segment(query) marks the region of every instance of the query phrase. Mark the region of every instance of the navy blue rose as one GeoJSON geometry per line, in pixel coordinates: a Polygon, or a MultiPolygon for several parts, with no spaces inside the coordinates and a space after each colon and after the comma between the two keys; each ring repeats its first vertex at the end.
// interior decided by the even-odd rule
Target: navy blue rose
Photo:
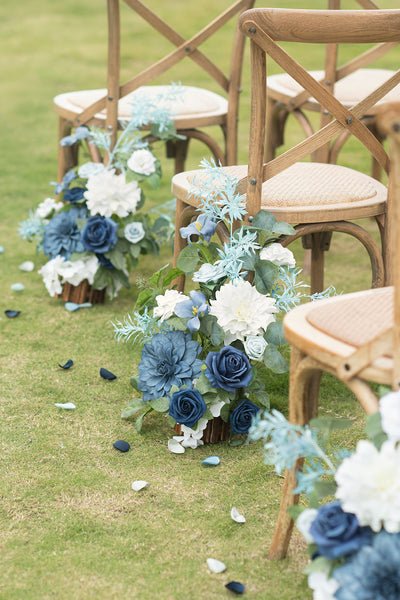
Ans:
{"type": "Polygon", "coordinates": [[[230,424],[232,433],[237,434],[247,434],[250,428],[253,419],[257,414],[261,410],[259,406],[248,400],[244,400],[234,409],[230,415],[230,424]]]}
{"type": "Polygon", "coordinates": [[[86,188],[79,187],[75,187],[68,189],[65,193],[62,199],[66,202],[70,202],[72,204],[74,204],[84,198],[84,193],[86,190],[86,188]]]}
{"type": "Polygon", "coordinates": [[[172,386],[193,388],[193,379],[200,378],[202,361],[197,358],[201,350],[198,342],[194,341],[189,333],[185,334],[181,331],[170,331],[164,334],[154,334],[149,343],[145,344],[142,351],[141,360],[138,366],[139,375],[138,384],[138,389],[143,392],[143,400],[147,401],[168,396],[172,386]]]}
{"type": "Polygon", "coordinates": [[[67,261],[73,252],[83,252],[84,248],[81,242],[81,234],[76,222],[77,219],[86,218],[87,212],[86,208],[72,207],[70,210],[61,212],[54,216],[46,226],[43,237],[43,252],[52,259],[59,255],[64,257],[67,261]]]}
{"type": "Polygon", "coordinates": [[[117,244],[117,237],[116,233],[119,225],[111,219],[98,215],[94,215],[88,219],[82,232],[82,236],[81,240],[85,250],[99,254],[105,253],[111,250],[117,244]]]}
{"type": "Polygon", "coordinates": [[[319,554],[330,559],[335,559],[356,552],[360,547],[370,543],[372,533],[368,527],[361,527],[357,518],[354,514],[343,512],[339,501],[335,501],[321,507],[318,512],[310,527],[310,533],[317,546],[319,554]]]}
{"type": "Polygon", "coordinates": [[[173,393],[170,403],[169,410],[169,415],[173,417],[179,424],[192,428],[203,415],[207,408],[202,396],[197,390],[184,389],[173,393]]]}
{"type": "Polygon", "coordinates": [[[218,352],[210,352],[205,359],[205,363],[207,368],[205,373],[213,387],[222,389],[233,392],[237,389],[246,387],[250,382],[252,378],[251,366],[248,357],[241,351],[229,345],[223,348],[218,352]]]}

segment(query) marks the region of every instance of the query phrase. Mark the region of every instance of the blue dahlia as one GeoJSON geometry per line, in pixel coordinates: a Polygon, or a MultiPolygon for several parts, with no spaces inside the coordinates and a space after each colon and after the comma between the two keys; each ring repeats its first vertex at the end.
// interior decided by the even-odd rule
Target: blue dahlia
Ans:
{"type": "Polygon", "coordinates": [[[400,533],[390,534],[384,530],[374,536],[371,545],[364,546],[356,553],[342,566],[334,570],[332,575],[340,586],[334,596],[339,600],[398,600],[400,596],[400,533]]]}
{"type": "Polygon", "coordinates": [[[179,331],[171,331],[164,334],[155,334],[149,342],[145,344],[142,351],[141,360],[138,367],[139,373],[138,388],[143,394],[143,400],[147,401],[167,396],[174,385],[178,387],[186,386],[191,390],[193,386],[193,380],[199,377],[201,373],[200,368],[203,362],[197,358],[201,350],[200,345],[191,338],[190,334],[179,331]]]}
{"type": "Polygon", "coordinates": [[[86,218],[87,214],[86,208],[72,207],[70,210],[61,212],[54,216],[46,226],[43,237],[43,250],[44,254],[49,254],[51,260],[57,256],[63,256],[67,261],[73,252],[83,252],[84,250],[81,240],[81,233],[76,222],[77,219],[86,218]]]}

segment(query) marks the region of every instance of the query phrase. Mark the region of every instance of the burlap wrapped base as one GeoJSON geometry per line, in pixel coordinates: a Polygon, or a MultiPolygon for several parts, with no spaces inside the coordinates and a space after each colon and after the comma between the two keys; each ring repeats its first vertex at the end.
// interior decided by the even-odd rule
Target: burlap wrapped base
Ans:
{"type": "MultiPolygon", "coordinates": [[[[204,443],[215,443],[225,441],[229,438],[230,434],[230,428],[229,424],[222,420],[221,417],[216,417],[208,421],[207,425],[203,433],[202,439],[204,443]]],[[[181,436],[182,432],[180,424],[175,424],[175,433],[181,436]]]]}
{"type": "Polygon", "coordinates": [[[73,302],[77,304],[82,304],[88,302],[95,304],[104,303],[105,297],[105,289],[99,290],[94,290],[87,280],[83,280],[78,286],[74,286],[68,283],[64,283],[62,293],[57,295],[57,297],[62,299],[66,302],[73,302]]]}

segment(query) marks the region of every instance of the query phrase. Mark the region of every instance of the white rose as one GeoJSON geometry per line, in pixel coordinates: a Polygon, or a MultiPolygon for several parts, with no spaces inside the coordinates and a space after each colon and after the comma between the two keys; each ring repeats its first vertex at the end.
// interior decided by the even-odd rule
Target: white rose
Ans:
{"type": "Polygon", "coordinates": [[[44,219],[50,216],[53,211],[58,212],[63,206],[63,202],[56,202],[56,200],[52,198],[47,198],[42,202],[41,202],[35,212],[35,216],[44,219]]]}
{"type": "Polygon", "coordinates": [[[335,600],[335,593],[339,587],[338,583],[335,579],[327,577],[327,574],[321,571],[317,571],[312,573],[308,576],[308,583],[309,587],[313,590],[313,600],[335,600]]]}
{"type": "Polygon", "coordinates": [[[127,163],[128,168],[137,173],[147,176],[155,172],[156,168],[155,165],[156,159],[150,151],[146,149],[141,149],[134,151],[127,163]]]}
{"type": "Polygon", "coordinates": [[[309,544],[314,542],[314,540],[310,533],[310,527],[316,516],[318,512],[316,509],[307,509],[302,511],[298,517],[296,521],[296,526],[303,536],[306,542],[309,544]]]}
{"type": "Polygon", "coordinates": [[[103,163],[87,162],[85,163],[79,167],[78,172],[79,177],[87,179],[92,176],[100,173],[105,170],[105,167],[103,163]]]}
{"type": "Polygon", "coordinates": [[[284,248],[280,243],[273,243],[268,246],[262,249],[260,253],[260,259],[269,261],[279,266],[287,266],[291,268],[294,268],[296,264],[294,256],[292,252],[288,248],[284,248]]]}
{"type": "Polygon", "coordinates": [[[197,272],[194,273],[192,277],[193,281],[200,282],[208,283],[210,281],[216,281],[220,279],[225,276],[225,274],[222,268],[218,266],[213,265],[209,263],[204,263],[197,272]]]}
{"type": "Polygon", "coordinates": [[[141,222],[133,222],[126,225],[124,231],[124,235],[127,240],[131,243],[136,243],[142,240],[145,236],[145,232],[143,226],[141,222]]]}
{"type": "Polygon", "coordinates": [[[248,336],[244,342],[244,348],[247,355],[250,359],[257,361],[261,361],[263,357],[264,352],[267,345],[267,343],[262,336],[248,336]]]}
{"type": "Polygon", "coordinates": [[[382,428],[390,440],[395,441],[400,441],[400,391],[389,393],[380,399],[380,409],[382,425],[382,428]]]}
{"type": "Polygon", "coordinates": [[[174,313],[175,307],[178,302],[188,299],[183,293],[176,290],[167,290],[163,295],[158,295],[156,298],[157,306],[153,310],[153,316],[164,321],[171,317],[174,313]]]}

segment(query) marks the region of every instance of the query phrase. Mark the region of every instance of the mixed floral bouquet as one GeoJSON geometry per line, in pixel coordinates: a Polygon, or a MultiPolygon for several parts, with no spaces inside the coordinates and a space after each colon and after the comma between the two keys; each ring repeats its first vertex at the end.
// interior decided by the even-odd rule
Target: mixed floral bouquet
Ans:
{"type": "Polygon", "coordinates": [[[293,233],[293,227],[278,221],[270,214],[261,210],[248,226],[234,227],[246,214],[245,198],[236,192],[238,180],[213,163],[203,160],[204,171],[193,182],[191,192],[199,201],[199,214],[196,220],[179,231],[189,244],[180,252],[176,269],[168,269],[168,265],[155,274],[140,293],[133,314],[113,324],[118,339],[140,341],[144,344],[137,374],[131,378],[131,384],[142,396],[132,399],[122,414],[123,419],[139,414],[135,424],[140,432],[144,415],[154,410],[167,416],[172,427],[180,424],[181,434],[169,440],[169,449],[180,454],[187,447],[195,448],[203,443],[204,432],[210,421],[218,417],[229,424],[231,433],[237,437],[230,442],[241,443],[240,434],[247,434],[253,418],[262,408],[269,408],[269,397],[265,385],[266,372],[284,373],[289,368],[281,350],[285,343],[281,322],[276,317],[301,301],[303,282],[296,282],[301,269],[296,268],[293,253],[277,241],[281,235],[293,233]],[[191,277],[191,290],[187,295],[169,287],[181,273],[191,277]],[[217,225],[225,227],[227,241],[222,244],[213,240],[217,225]]]}
{"type": "Polygon", "coordinates": [[[293,468],[298,457],[307,459],[303,470],[297,472],[298,486],[294,493],[305,491],[309,497],[311,508],[293,507],[292,515],[309,546],[309,552],[312,562],[305,570],[314,600],[398,600],[400,596],[400,392],[390,392],[380,399],[380,411],[368,417],[366,431],[369,439],[359,441],[354,452],[338,451],[328,457],[322,430],[348,426],[348,420],[316,419],[306,428],[291,425],[277,410],[256,420],[250,431],[250,440],[263,439],[266,463],[275,465],[276,472],[281,473],[284,468],[293,468]],[[319,501],[328,495],[335,496],[335,501],[319,506],[319,501]]]}
{"type": "MultiPolygon", "coordinates": [[[[64,146],[81,144],[84,140],[108,155],[107,165],[100,162],[86,162],[77,169],[68,170],[61,182],[54,184],[54,193],[58,198],[47,198],[31,213],[29,219],[20,224],[19,235],[28,240],[37,242],[37,251],[42,251],[50,260],[39,270],[50,296],[61,294],[64,282],[77,287],[85,279],[95,289],[107,289],[107,293],[113,298],[122,286],[129,287],[129,269],[136,267],[140,254],[158,254],[160,243],[170,236],[173,229],[171,219],[158,210],[142,211],[145,199],[143,185],[156,189],[159,185],[161,174],[160,162],[153,154],[140,129],[148,123],[152,123],[151,134],[165,140],[176,137],[170,107],[172,98],[163,94],[155,101],[151,101],[143,92],[135,95],[132,104],[132,118],[124,127],[113,149],[110,135],[101,130],[78,127],[73,134],[62,139],[60,143],[64,146]]],[[[179,94],[179,88],[173,86],[172,95],[179,94]]]]}

